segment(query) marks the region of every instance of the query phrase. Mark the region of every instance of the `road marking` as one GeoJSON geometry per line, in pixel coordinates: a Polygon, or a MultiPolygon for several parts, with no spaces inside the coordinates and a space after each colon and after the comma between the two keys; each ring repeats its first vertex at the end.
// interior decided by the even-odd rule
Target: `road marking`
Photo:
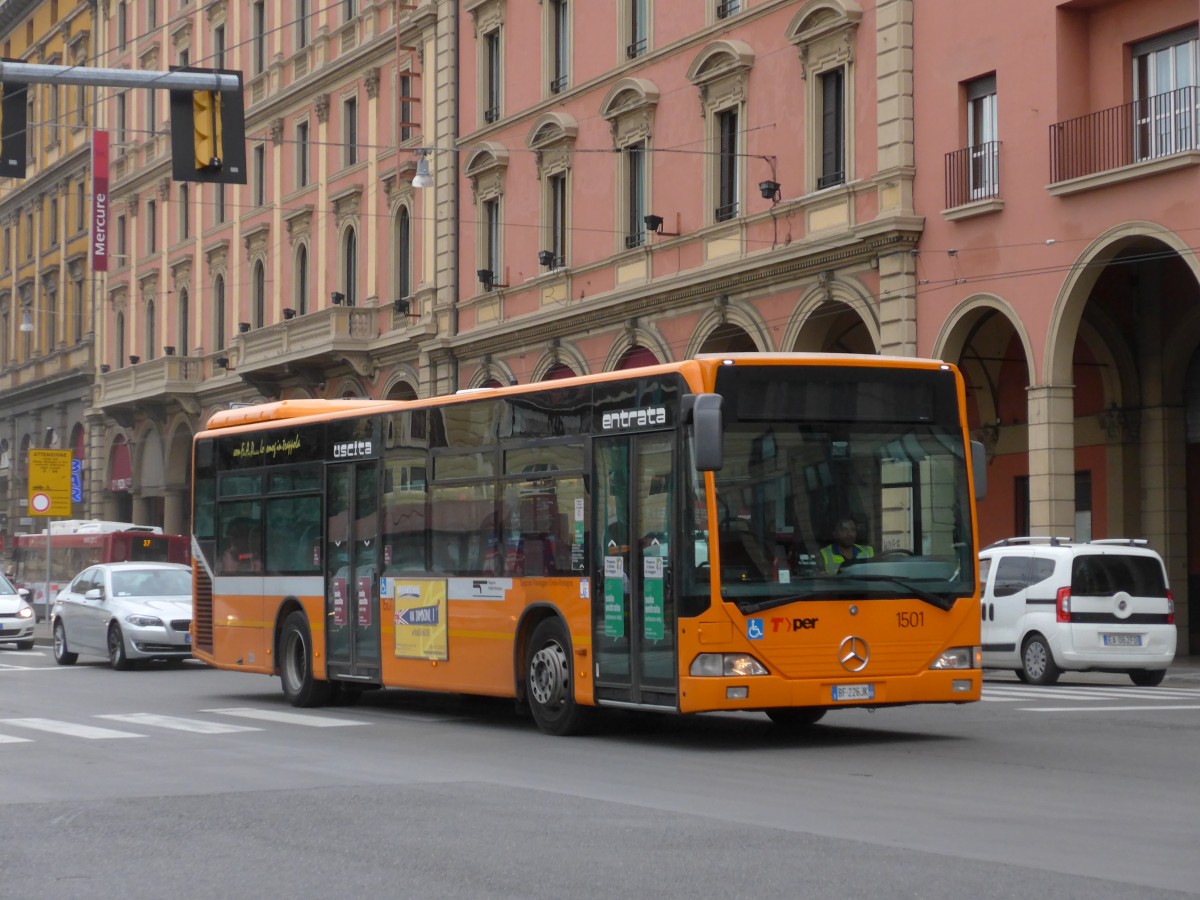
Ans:
{"type": "Polygon", "coordinates": [[[1135,705],[1133,706],[1098,706],[1076,707],[1031,707],[1019,708],[1023,711],[1048,712],[1085,712],[1118,711],[1142,711],[1195,710],[1200,709],[1200,705],[1135,705]]]}
{"type": "Polygon", "coordinates": [[[226,708],[224,709],[207,709],[202,712],[259,720],[314,727],[335,727],[365,725],[370,723],[360,721],[328,718],[314,715],[282,711],[248,708],[226,708]]]}
{"type": "Polygon", "coordinates": [[[31,742],[32,739],[20,737],[4,735],[0,734],[0,743],[10,743],[31,742]]]}
{"type": "Polygon", "coordinates": [[[9,725],[70,736],[92,739],[140,738],[146,736],[140,734],[43,718],[0,719],[0,724],[9,725]]]}
{"type": "Polygon", "coordinates": [[[212,722],[146,713],[131,713],[127,714],[108,714],[96,716],[100,718],[121,721],[129,724],[163,728],[194,733],[213,734],[260,731],[264,729],[248,726],[244,726],[218,722],[212,722]]]}

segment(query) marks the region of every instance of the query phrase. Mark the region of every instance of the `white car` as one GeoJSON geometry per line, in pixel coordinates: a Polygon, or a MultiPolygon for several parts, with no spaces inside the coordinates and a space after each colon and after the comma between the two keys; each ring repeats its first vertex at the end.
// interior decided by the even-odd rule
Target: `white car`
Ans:
{"type": "Polygon", "coordinates": [[[1011,538],[989,546],[980,553],[980,581],[982,588],[982,647],[984,668],[1012,668],[1025,683],[1054,684],[1064,670],[1125,672],[1137,686],[1160,685],[1175,655],[1177,639],[1173,599],[1161,557],[1142,540],[1110,539],[1076,543],[1060,538],[1011,538]]]}
{"type": "Polygon", "coordinates": [[[35,612],[28,601],[29,591],[24,588],[17,589],[5,576],[0,575],[0,643],[14,643],[18,649],[27,650],[34,647],[35,612]]]}
{"type": "Polygon", "coordinates": [[[50,614],[55,658],[60,665],[73,665],[81,653],[106,656],[114,669],[127,670],[135,660],[179,660],[191,657],[192,583],[190,566],[174,563],[124,562],[99,564],[82,571],[57,597],[50,614]]]}

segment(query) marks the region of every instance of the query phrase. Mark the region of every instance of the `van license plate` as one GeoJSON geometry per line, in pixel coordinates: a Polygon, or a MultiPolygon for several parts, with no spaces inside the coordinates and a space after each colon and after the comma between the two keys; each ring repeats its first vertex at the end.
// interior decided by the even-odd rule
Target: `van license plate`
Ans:
{"type": "Polygon", "coordinates": [[[1131,646],[1138,647],[1142,646],[1142,634],[1103,634],[1103,644],[1106,646],[1131,646]]]}
{"type": "Polygon", "coordinates": [[[834,702],[841,701],[870,700],[875,699],[874,684],[849,684],[847,685],[835,685],[832,689],[832,698],[834,702]]]}

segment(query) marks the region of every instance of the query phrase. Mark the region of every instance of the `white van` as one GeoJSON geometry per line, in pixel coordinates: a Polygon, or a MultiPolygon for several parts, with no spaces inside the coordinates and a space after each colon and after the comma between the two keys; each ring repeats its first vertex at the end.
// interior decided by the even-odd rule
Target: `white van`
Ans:
{"type": "Polygon", "coordinates": [[[1010,668],[1026,683],[1054,684],[1063,670],[1125,672],[1137,686],[1160,685],[1175,654],[1177,640],[1173,601],[1161,557],[1142,540],[1112,539],[1075,543],[1063,538],[1033,537],[1005,539],[980,552],[983,667],[1010,668]]]}

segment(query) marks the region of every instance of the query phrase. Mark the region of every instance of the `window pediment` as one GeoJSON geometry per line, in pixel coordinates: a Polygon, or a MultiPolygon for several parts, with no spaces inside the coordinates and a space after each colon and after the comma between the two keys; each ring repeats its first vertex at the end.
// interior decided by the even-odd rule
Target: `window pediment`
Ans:
{"type": "Polygon", "coordinates": [[[531,129],[527,142],[528,146],[533,150],[539,179],[567,170],[571,165],[571,158],[578,132],[578,124],[574,118],[564,113],[551,113],[540,118],[531,129]]]}
{"type": "Polygon", "coordinates": [[[798,47],[802,69],[802,77],[806,78],[810,70],[830,68],[853,61],[853,50],[857,28],[862,18],[862,8],[852,0],[809,0],[794,16],[786,32],[789,41],[798,47]]]}
{"type": "Polygon", "coordinates": [[[471,181],[474,201],[491,199],[504,194],[504,178],[509,162],[508,151],[498,144],[488,142],[476,146],[469,155],[464,172],[471,181]]]}
{"type": "Polygon", "coordinates": [[[614,150],[650,138],[655,112],[660,95],[656,86],[648,80],[636,78],[627,78],[619,81],[610,89],[600,107],[600,114],[609,122],[614,150]]]}
{"type": "Polygon", "coordinates": [[[713,43],[704,48],[693,61],[687,73],[688,80],[699,89],[702,115],[707,115],[715,110],[741,102],[746,98],[748,76],[755,59],[754,51],[747,43],[736,40],[721,40],[713,43]]]}

